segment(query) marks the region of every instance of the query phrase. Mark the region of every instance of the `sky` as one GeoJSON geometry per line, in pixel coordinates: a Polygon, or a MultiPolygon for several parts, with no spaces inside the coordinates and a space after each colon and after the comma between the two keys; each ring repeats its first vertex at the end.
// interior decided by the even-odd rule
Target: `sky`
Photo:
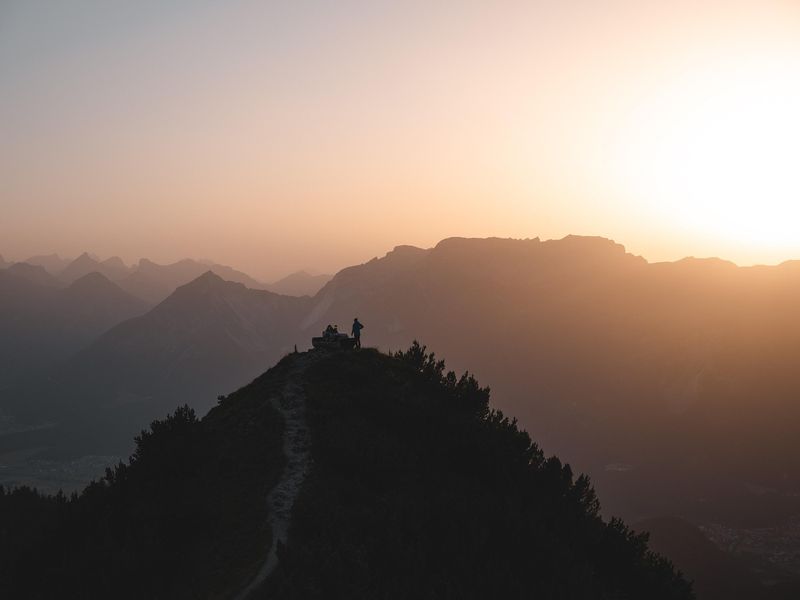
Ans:
{"type": "Polygon", "coordinates": [[[144,256],[163,263],[186,257],[209,258],[269,280],[302,268],[325,273],[381,255],[399,243],[428,247],[449,236],[558,238],[568,234],[603,235],[654,261],[693,256],[721,256],[741,264],[776,263],[800,254],[800,1],[562,1],[422,2],[137,0],[0,0],[0,252],[8,261],[40,253],[118,255],[130,262],[144,256]]]}

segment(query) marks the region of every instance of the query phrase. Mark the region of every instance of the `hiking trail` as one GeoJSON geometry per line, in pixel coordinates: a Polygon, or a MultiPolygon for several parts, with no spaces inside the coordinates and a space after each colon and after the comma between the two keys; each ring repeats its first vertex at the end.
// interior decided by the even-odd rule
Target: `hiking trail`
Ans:
{"type": "Polygon", "coordinates": [[[270,398],[271,404],[284,418],[283,451],[286,458],[286,464],[281,477],[266,499],[269,510],[268,520],[272,534],[271,544],[264,562],[256,575],[240,593],[235,596],[235,600],[245,600],[262,584],[275,568],[278,562],[277,551],[279,541],[284,544],[287,542],[292,510],[297,495],[304,481],[311,462],[310,439],[306,418],[306,405],[304,389],[299,381],[301,375],[313,359],[313,353],[298,357],[286,377],[286,381],[281,391],[270,398]]]}

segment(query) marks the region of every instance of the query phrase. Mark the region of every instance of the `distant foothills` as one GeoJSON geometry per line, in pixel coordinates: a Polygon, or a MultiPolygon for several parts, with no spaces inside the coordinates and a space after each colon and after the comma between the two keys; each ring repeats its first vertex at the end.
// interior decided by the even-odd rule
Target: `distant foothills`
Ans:
{"type": "MultiPolygon", "coordinates": [[[[267,286],[231,268],[189,260],[163,266],[144,260],[131,269],[115,258],[99,261],[85,254],[68,264],[54,257],[38,257],[0,270],[0,454],[52,460],[91,455],[128,455],[136,432],[185,403],[203,415],[217,403],[217,397],[250,381],[295,348],[302,350],[330,323],[347,330],[356,316],[364,325],[363,344],[393,352],[419,340],[459,372],[468,369],[492,388],[492,405],[515,417],[544,448],[589,474],[604,500],[604,511],[634,521],[677,515],[702,528],[725,546],[748,544],[753,553],[783,543],[780,565],[769,555],[757,567],[775,580],[800,569],[800,498],[800,446],[796,425],[800,420],[800,260],[773,266],[739,267],[722,259],[689,259],[653,264],[605,238],[570,236],[559,240],[449,238],[429,249],[401,245],[382,257],[341,270],[329,280],[297,274],[284,286],[267,286]],[[765,540],[770,530],[779,542],[765,540]]],[[[658,530],[669,533],[679,529],[668,524],[658,530]]]]}

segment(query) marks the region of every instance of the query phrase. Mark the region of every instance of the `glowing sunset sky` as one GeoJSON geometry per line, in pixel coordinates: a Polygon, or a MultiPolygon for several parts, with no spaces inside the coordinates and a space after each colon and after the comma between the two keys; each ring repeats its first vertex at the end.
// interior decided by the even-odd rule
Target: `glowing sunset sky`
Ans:
{"type": "Polygon", "coordinates": [[[0,254],[13,260],[52,250],[71,257],[85,250],[130,260],[143,256],[164,262],[186,256],[209,257],[267,278],[306,266],[325,272],[368,259],[402,243],[428,246],[447,236],[560,237],[569,233],[610,236],[653,261],[716,254],[744,264],[800,257],[800,1],[728,1],[396,2],[136,1],[6,0],[0,4],[0,254]]]}

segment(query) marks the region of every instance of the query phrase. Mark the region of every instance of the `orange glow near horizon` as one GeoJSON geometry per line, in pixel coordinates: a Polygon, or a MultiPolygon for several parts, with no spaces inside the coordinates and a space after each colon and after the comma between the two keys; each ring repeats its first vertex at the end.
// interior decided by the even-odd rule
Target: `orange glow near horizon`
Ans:
{"type": "Polygon", "coordinates": [[[508,1],[443,7],[415,1],[395,7],[351,1],[329,5],[303,1],[282,7],[239,0],[213,7],[179,0],[164,9],[144,4],[119,7],[89,0],[80,7],[11,1],[0,9],[0,254],[11,260],[53,251],[72,257],[86,250],[131,261],[144,256],[163,263],[188,256],[211,258],[269,280],[300,268],[327,272],[383,254],[398,243],[428,247],[448,236],[558,238],[571,233],[610,237],[652,261],[716,255],[742,264],[775,263],[800,256],[800,9],[792,0],[741,0],[541,3],[508,1]]]}

